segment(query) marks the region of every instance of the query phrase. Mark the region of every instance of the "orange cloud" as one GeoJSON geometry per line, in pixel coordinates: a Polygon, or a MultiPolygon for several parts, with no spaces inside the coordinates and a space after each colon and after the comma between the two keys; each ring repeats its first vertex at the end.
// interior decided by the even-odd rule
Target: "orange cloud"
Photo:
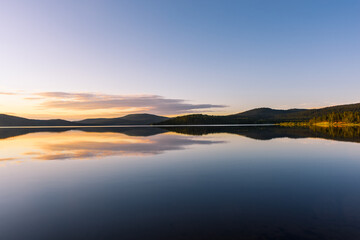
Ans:
{"type": "Polygon", "coordinates": [[[0,92],[1,103],[0,108],[0,113],[35,119],[56,119],[58,118],[70,120],[81,120],[87,118],[96,118],[100,117],[111,118],[123,116],[128,114],[141,113],[149,113],[168,116],[173,116],[181,114],[204,112],[218,112],[226,107],[225,105],[203,104],[198,104],[192,103],[183,99],[177,99],[167,98],[157,95],[115,95],[99,93],[79,92],[81,93],[63,92],[48,92],[30,93],[21,91],[15,92],[5,92],[0,92]]]}
{"type": "Polygon", "coordinates": [[[15,160],[18,158],[0,158],[0,161],[10,161],[15,160]]]}
{"type": "Polygon", "coordinates": [[[38,97],[42,97],[43,101],[40,105],[41,108],[46,109],[62,109],[78,111],[83,110],[125,109],[132,109],[132,112],[141,111],[151,111],[152,113],[163,114],[175,114],[192,112],[198,110],[205,109],[209,110],[215,108],[223,108],[227,106],[223,105],[203,104],[191,104],[181,99],[171,99],[156,95],[113,95],[93,93],[79,93],[57,92],[43,92],[35,94],[38,97]]]}
{"type": "Polygon", "coordinates": [[[0,95],[15,95],[18,93],[8,92],[0,92],[0,95]]]}

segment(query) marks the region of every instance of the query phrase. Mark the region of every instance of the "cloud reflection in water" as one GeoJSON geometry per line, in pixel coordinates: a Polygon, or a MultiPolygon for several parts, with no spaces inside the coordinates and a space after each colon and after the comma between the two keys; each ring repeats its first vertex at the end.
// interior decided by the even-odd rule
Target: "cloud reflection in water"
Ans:
{"type": "Polygon", "coordinates": [[[129,136],[119,133],[103,132],[66,131],[68,132],[52,133],[46,132],[29,134],[15,137],[10,139],[5,139],[0,141],[0,149],[13,149],[17,156],[4,156],[0,155],[0,159],[17,160],[25,159],[42,160],[54,160],[77,159],[91,159],[112,156],[139,156],[160,154],[166,151],[177,150],[182,150],[189,146],[196,144],[204,145],[209,144],[224,143],[221,141],[216,141],[197,137],[174,134],[164,134],[147,137],[129,136]]]}

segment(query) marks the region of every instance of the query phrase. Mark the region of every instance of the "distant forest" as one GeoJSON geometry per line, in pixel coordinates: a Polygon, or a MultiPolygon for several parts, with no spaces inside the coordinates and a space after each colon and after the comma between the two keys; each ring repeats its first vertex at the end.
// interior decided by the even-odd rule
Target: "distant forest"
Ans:
{"type": "Polygon", "coordinates": [[[326,122],[330,124],[340,123],[347,124],[360,124],[360,103],[355,104],[341,105],[315,109],[299,109],[279,110],[268,108],[259,108],[240,113],[222,116],[216,116],[200,114],[195,114],[180,116],[173,118],[171,118],[156,124],[163,125],[190,125],[213,124],[272,124],[305,125],[314,124],[322,122],[326,122]]]}
{"type": "Polygon", "coordinates": [[[360,122],[360,112],[344,111],[346,112],[332,112],[321,116],[315,117],[310,120],[310,124],[313,124],[319,122],[327,122],[331,124],[338,123],[348,123],[359,124],[360,122]]]}

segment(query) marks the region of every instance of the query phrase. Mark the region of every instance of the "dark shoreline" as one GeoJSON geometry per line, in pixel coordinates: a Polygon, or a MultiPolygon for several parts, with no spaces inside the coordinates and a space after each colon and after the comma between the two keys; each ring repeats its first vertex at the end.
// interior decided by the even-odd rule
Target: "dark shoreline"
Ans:
{"type": "Polygon", "coordinates": [[[78,125],[70,126],[18,126],[0,126],[0,129],[23,128],[121,128],[146,127],[160,128],[165,127],[238,127],[248,127],[255,126],[253,127],[262,126],[275,126],[278,124],[200,124],[196,125],[86,125],[76,126],[78,125]]]}
{"type": "Polygon", "coordinates": [[[165,126],[151,125],[141,125],[99,126],[76,126],[72,127],[68,126],[44,126],[0,127],[0,140],[32,133],[43,132],[57,132],[78,131],[99,133],[103,133],[107,132],[123,134],[136,137],[145,137],[152,136],[169,132],[193,136],[200,136],[212,134],[219,134],[223,133],[237,135],[259,140],[269,140],[279,138],[288,138],[292,139],[305,138],[317,138],[349,142],[355,142],[360,143],[360,127],[338,127],[294,126],[289,127],[285,126],[281,126],[274,124],[237,124],[229,125],[222,124],[224,125],[169,125],[165,126]]]}

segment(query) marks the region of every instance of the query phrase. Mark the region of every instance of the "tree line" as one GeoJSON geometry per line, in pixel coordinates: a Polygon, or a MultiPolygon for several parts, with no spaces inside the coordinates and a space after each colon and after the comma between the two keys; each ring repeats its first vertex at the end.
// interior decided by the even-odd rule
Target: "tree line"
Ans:
{"type": "Polygon", "coordinates": [[[310,120],[310,123],[325,122],[329,122],[330,124],[337,123],[353,123],[357,124],[360,123],[360,112],[349,111],[345,111],[343,112],[332,112],[321,116],[315,117],[310,120]]]}

